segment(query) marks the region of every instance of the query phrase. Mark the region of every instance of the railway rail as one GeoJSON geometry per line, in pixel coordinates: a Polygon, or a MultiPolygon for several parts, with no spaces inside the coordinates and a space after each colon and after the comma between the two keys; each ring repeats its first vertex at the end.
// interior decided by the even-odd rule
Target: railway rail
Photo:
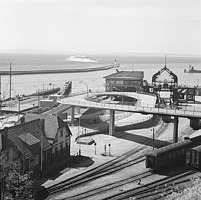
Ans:
{"type": "Polygon", "coordinates": [[[105,200],[111,200],[109,199],[118,200],[122,200],[127,199],[132,200],[138,200],[143,199],[143,200],[147,199],[151,200],[162,199],[173,191],[175,187],[181,184],[184,184],[190,181],[191,181],[192,177],[196,176],[201,175],[201,173],[190,170],[185,170],[181,171],[177,171],[176,173],[169,177],[164,178],[164,179],[147,184],[143,185],[140,187],[131,190],[120,192],[118,194],[105,198],[102,199],[105,200]]]}
{"type": "Polygon", "coordinates": [[[92,199],[96,199],[95,196],[98,195],[102,195],[100,194],[105,193],[112,190],[116,190],[119,188],[117,187],[122,187],[130,183],[132,183],[136,182],[138,184],[140,183],[141,179],[145,178],[149,176],[154,175],[149,171],[145,171],[144,173],[138,174],[127,179],[121,180],[117,182],[109,184],[107,184],[99,188],[93,189],[86,192],[81,193],[76,195],[70,196],[68,196],[68,200],[74,200],[87,199],[91,198],[92,199]]]}
{"type": "MultiPolygon", "coordinates": [[[[144,155],[147,151],[146,144],[144,145],[140,145],[135,148],[132,150],[117,158],[112,160],[97,167],[77,175],[71,178],[54,185],[47,188],[46,189],[48,193],[48,198],[46,199],[53,199],[58,195],[66,192],[66,191],[90,182],[102,177],[116,173],[121,170],[127,167],[130,167],[139,163],[144,161],[144,155]],[[138,156],[134,155],[141,150],[141,152],[138,156]]],[[[84,194],[78,194],[81,195],[81,196],[73,197],[72,198],[78,199],[82,196],[82,199],[89,197],[90,195],[94,195],[102,192],[103,191],[107,192],[107,189],[103,187],[99,188],[96,188],[98,189],[92,191],[88,191],[85,195],[86,197],[84,197],[84,194]]],[[[118,184],[127,184],[131,182],[135,182],[141,178],[138,177],[143,176],[143,174],[139,174],[128,179],[128,183],[126,183],[126,179],[124,182],[118,184]]],[[[192,135],[192,130],[187,127],[183,130],[181,130],[181,134],[182,136],[186,133],[188,137],[191,133],[192,135]]],[[[162,125],[158,132],[156,132],[155,138],[159,137],[165,127],[166,126],[162,125]]],[[[107,187],[113,188],[114,184],[116,188],[118,183],[114,183],[107,187]]],[[[151,175],[151,171],[150,174],[148,175],[151,175]]]]}

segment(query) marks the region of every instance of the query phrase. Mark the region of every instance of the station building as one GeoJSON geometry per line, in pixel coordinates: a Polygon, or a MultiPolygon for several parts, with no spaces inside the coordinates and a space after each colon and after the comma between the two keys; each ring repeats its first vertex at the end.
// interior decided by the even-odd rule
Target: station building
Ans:
{"type": "Polygon", "coordinates": [[[117,73],[112,74],[105,77],[104,78],[106,79],[105,84],[105,88],[106,92],[116,91],[125,92],[134,92],[139,91],[139,90],[143,84],[144,74],[144,72],[142,71],[118,71],[117,69],[117,73]]]}

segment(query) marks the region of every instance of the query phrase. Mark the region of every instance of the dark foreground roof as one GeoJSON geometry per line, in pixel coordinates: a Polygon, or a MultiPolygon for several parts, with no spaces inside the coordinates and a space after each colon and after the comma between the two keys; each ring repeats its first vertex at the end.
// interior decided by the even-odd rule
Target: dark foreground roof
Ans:
{"type": "Polygon", "coordinates": [[[142,80],[144,77],[144,72],[142,71],[121,71],[116,73],[103,77],[107,79],[117,79],[132,80],[142,80]]]}
{"type": "Polygon", "coordinates": [[[39,144],[37,145],[41,145],[41,140],[42,142],[42,146],[43,150],[46,150],[51,148],[51,146],[48,141],[45,135],[42,130],[42,123],[40,119],[39,119],[18,125],[12,127],[6,128],[1,131],[5,136],[5,138],[7,133],[7,137],[11,142],[17,149],[25,159],[33,157],[36,152],[33,151],[32,145],[39,144]]]}

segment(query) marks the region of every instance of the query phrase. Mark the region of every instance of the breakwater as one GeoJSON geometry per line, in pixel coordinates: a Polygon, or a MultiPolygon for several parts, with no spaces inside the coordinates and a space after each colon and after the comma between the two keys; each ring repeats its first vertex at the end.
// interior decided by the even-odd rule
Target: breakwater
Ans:
{"type": "Polygon", "coordinates": [[[56,69],[50,70],[29,70],[13,71],[0,71],[0,75],[11,75],[9,74],[16,75],[22,75],[39,74],[46,74],[63,73],[72,73],[89,72],[104,70],[107,70],[112,68],[116,68],[120,66],[119,64],[111,64],[113,65],[109,65],[97,67],[85,68],[69,69],[58,69],[54,70],[56,69]]]}

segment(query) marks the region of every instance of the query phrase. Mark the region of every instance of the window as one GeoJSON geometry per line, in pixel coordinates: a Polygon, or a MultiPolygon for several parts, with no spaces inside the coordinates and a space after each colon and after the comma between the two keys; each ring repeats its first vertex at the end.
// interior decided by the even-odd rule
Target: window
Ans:
{"type": "Polygon", "coordinates": [[[60,133],[60,137],[63,137],[63,130],[61,130],[60,133]]]}
{"type": "Polygon", "coordinates": [[[63,142],[60,143],[60,149],[62,155],[63,153],[63,142]]]}

